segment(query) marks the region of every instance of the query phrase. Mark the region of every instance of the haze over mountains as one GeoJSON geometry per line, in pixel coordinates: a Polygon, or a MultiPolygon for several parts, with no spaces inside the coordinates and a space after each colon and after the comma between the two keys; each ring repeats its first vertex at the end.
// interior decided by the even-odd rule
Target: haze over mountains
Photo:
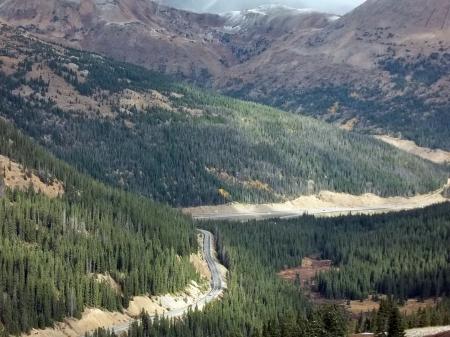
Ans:
{"type": "Polygon", "coordinates": [[[316,116],[336,124],[373,133],[389,133],[411,139],[422,145],[450,149],[448,121],[450,80],[450,19],[448,14],[450,3],[446,0],[370,0],[342,17],[302,10],[294,10],[278,6],[264,6],[256,9],[222,15],[196,14],[159,5],[150,1],[138,0],[103,1],[97,0],[76,1],[2,0],[0,4],[0,18],[8,23],[23,27],[43,38],[75,47],[93,51],[180,77],[232,95],[278,106],[300,113],[316,116]]]}
{"type": "Polygon", "coordinates": [[[320,1],[308,0],[281,0],[277,1],[263,0],[251,0],[241,1],[233,0],[229,1],[213,0],[159,0],[158,2],[165,5],[177,8],[193,11],[202,12],[223,13],[232,11],[249,9],[268,4],[288,6],[294,8],[311,8],[320,11],[330,13],[344,14],[362,3],[365,0],[324,0],[320,1]]]}

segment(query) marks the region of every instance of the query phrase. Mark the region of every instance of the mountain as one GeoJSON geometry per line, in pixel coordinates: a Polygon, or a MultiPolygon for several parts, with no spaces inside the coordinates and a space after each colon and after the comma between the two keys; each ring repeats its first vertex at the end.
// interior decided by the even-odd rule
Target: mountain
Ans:
{"type": "Polygon", "coordinates": [[[218,15],[191,13],[166,7],[147,0],[127,0],[113,1],[87,0],[83,1],[1,0],[0,5],[0,18],[11,24],[23,27],[42,38],[74,47],[93,51],[155,70],[162,71],[207,87],[220,90],[224,93],[280,107],[296,112],[321,118],[329,122],[368,133],[387,134],[416,141],[419,145],[450,150],[448,119],[450,59],[450,20],[447,0],[369,0],[353,11],[341,17],[280,6],[263,6],[255,9],[218,15]]]}
{"type": "Polygon", "coordinates": [[[296,33],[276,41],[271,48],[246,63],[234,67],[230,75],[218,86],[233,94],[294,110],[298,112],[322,117],[326,120],[340,125],[348,123],[353,127],[377,133],[390,132],[432,147],[449,148],[448,123],[450,60],[450,23],[447,15],[450,4],[446,1],[436,0],[425,1],[407,0],[370,0],[352,12],[320,29],[303,34],[296,33]]]}
{"type": "Polygon", "coordinates": [[[224,89],[222,81],[231,77],[233,81],[233,69],[250,64],[259,57],[265,55],[274,48],[280,40],[285,40],[294,33],[301,35],[310,33],[312,31],[324,28],[331,22],[339,18],[338,16],[323,13],[319,13],[309,9],[298,9],[285,6],[275,5],[266,5],[257,7],[253,9],[231,12],[222,14],[226,21],[221,31],[222,36],[221,40],[224,45],[231,50],[234,56],[238,60],[236,64],[228,67],[230,72],[223,75],[213,84],[218,87],[224,89]]]}
{"type": "Polygon", "coordinates": [[[341,130],[322,122],[265,106],[224,97],[175,82],[162,75],[131,64],[123,63],[95,54],[68,49],[39,40],[22,29],[15,29],[4,25],[0,32],[0,65],[0,114],[62,159],[100,180],[175,206],[193,206],[234,201],[249,202],[281,201],[324,190],[328,190],[358,194],[370,192],[385,196],[417,194],[437,189],[446,181],[447,175],[443,168],[397,150],[373,138],[341,130]]]}
{"type": "Polygon", "coordinates": [[[19,1],[1,0],[0,5],[2,19],[15,25],[25,27],[38,36],[76,48],[91,50],[111,56],[118,59],[146,66],[153,69],[182,74],[191,78],[200,77],[204,68],[214,76],[224,70],[223,63],[229,59],[229,53],[210,32],[212,28],[223,25],[224,19],[216,15],[201,15],[161,6],[151,1],[143,0],[61,0],[42,1],[38,0],[23,0],[19,1]]]}
{"type": "Polygon", "coordinates": [[[34,34],[44,39],[80,49],[86,49],[107,55],[116,59],[144,66],[151,69],[165,72],[202,83],[213,85],[212,80],[219,77],[227,69],[241,62],[243,53],[253,55],[261,52],[261,47],[267,47],[266,36],[270,40],[282,36],[286,31],[309,26],[324,26],[324,18],[315,12],[311,20],[309,11],[294,10],[283,6],[263,6],[251,11],[221,15],[205,14],[197,14],[167,7],[148,0],[122,0],[118,1],[106,0],[66,0],[58,1],[24,0],[18,1],[0,0],[0,18],[11,24],[25,28],[34,34]],[[240,23],[242,29],[236,29],[237,14],[243,17],[240,23]]]}

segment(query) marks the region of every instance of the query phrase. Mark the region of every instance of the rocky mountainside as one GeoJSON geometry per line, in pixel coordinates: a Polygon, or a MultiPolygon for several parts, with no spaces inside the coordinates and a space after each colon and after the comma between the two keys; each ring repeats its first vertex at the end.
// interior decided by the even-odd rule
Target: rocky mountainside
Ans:
{"type": "Polygon", "coordinates": [[[231,54],[211,32],[215,27],[223,27],[225,19],[216,15],[200,15],[168,8],[147,0],[52,0],[48,1],[34,0],[22,0],[18,1],[4,0],[0,2],[0,10],[2,19],[17,26],[22,26],[40,37],[76,48],[90,50],[108,55],[117,59],[130,62],[169,73],[182,74],[190,78],[198,78],[203,71],[216,75],[223,71],[225,60],[231,59],[231,54]]]}
{"type": "Polygon", "coordinates": [[[162,6],[147,0],[86,0],[82,1],[0,0],[0,18],[46,39],[97,52],[152,69],[176,75],[207,87],[212,87],[228,94],[265,103],[321,118],[346,128],[407,138],[426,146],[450,149],[449,111],[450,73],[450,0],[369,0],[352,12],[342,17],[279,6],[262,6],[255,9],[218,15],[191,13],[162,6]]]}
{"type": "Polygon", "coordinates": [[[182,76],[200,83],[211,85],[229,69],[268,49],[273,41],[300,29],[323,28],[328,22],[329,15],[294,10],[280,6],[264,6],[252,11],[229,13],[221,16],[209,14],[196,14],[163,6],[148,0],[64,0],[60,1],[24,0],[0,0],[0,19],[8,23],[25,28],[39,37],[73,47],[102,53],[120,60],[142,65],[152,69],[182,76]]]}

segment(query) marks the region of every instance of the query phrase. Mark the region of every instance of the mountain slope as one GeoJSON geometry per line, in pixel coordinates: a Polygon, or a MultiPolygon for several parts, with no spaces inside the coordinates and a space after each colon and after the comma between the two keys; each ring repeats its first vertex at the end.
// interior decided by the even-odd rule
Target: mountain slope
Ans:
{"type": "Polygon", "coordinates": [[[29,0],[18,1],[2,0],[0,4],[1,18],[13,24],[25,27],[37,35],[72,47],[91,50],[109,55],[117,59],[144,65],[153,69],[182,74],[191,78],[201,77],[203,72],[217,74],[224,70],[223,63],[231,53],[223,48],[215,37],[209,33],[210,27],[222,26],[224,19],[216,15],[200,15],[168,8],[146,0],[123,0],[119,1],[105,0],[53,0],[49,1],[29,0]]]}
{"type": "Polygon", "coordinates": [[[3,26],[0,38],[4,47],[1,51],[1,114],[62,158],[99,179],[177,206],[191,206],[232,201],[262,202],[283,200],[323,190],[331,190],[356,194],[372,192],[382,195],[407,195],[438,189],[446,180],[446,173],[441,168],[402,152],[371,138],[342,131],[318,121],[256,104],[239,101],[205,92],[173,82],[162,76],[132,65],[118,62],[96,55],[62,48],[28,37],[22,31],[3,26]]]}
{"type": "Polygon", "coordinates": [[[28,181],[30,188],[13,189],[6,180],[0,179],[2,190],[0,202],[0,215],[2,219],[0,226],[0,270],[0,331],[14,334],[29,332],[32,327],[41,328],[50,326],[68,316],[79,318],[86,307],[99,307],[114,311],[125,309],[132,296],[143,294],[163,294],[184,288],[190,280],[199,278],[189,260],[190,253],[197,251],[196,236],[193,224],[175,211],[144,198],[107,187],[79,173],[69,166],[50,155],[1,119],[0,124],[0,154],[10,161],[3,169],[5,177],[20,163],[23,179],[28,181]],[[64,192],[51,198],[36,191],[38,186],[52,186],[56,183],[63,186],[64,192]]]}
{"type": "Polygon", "coordinates": [[[338,125],[350,123],[352,127],[365,132],[401,136],[428,147],[450,149],[448,115],[450,83],[450,5],[447,0],[369,0],[352,12],[340,18],[327,15],[277,7],[264,7],[223,15],[195,14],[169,8],[144,0],[97,1],[93,0],[80,1],[2,0],[0,4],[0,18],[17,26],[22,26],[40,37],[75,47],[90,50],[152,69],[176,75],[235,96],[261,102],[321,118],[338,125]]]}

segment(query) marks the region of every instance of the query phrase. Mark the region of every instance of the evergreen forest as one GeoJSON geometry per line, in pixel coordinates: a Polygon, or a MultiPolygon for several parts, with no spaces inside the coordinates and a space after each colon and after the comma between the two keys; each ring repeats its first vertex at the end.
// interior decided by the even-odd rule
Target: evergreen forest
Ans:
{"type": "MultiPolygon", "coordinates": [[[[369,216],[350,216],[327,219],[318,219],[307,216],[298,219],[240,223],[226,222],[201,225],[215,232],[220,259],[229,268],[229,288],[223,299],[207,306],[202,312],[192,311],[182,320],[171,321],[158,316],[153,320],[145,314],[130,328],[129,337],[168,337],[239,336],[252,337],[345,336],[353,332],[371,332],[383,337],[387,331],[390,336],[403,337],[405,328],[448,324],[450,313],[448,302],[450,203],[424,209],[393,214],[369,216]],[[380,301],[380,310],[363,314],[354,322],[339,301],[334,304],[314,304],[304,294],[298,283],[282,280],[276,273],[281,269],[297,265],[303,256],[318,255],[323,258],[333,259],[336,269],[318,276],[319,289],[324,298],[337,299],[364,298],[368,293],[390,295],[380,301]],[[442,298],[437,305],[408,315],[401,314],[399,308],[407,296],[442,298]],[[324,285],[330,284],[336,292],[327,294],[324,285]]],[[[112,335],[107,331],[99,331],[99,337],[112,335]]]]}
{"type": "Polygon", "coordinates": [[[131,296],[142,294],[163,294],[183,289],[190,281],[198,278],[197,273],[189,261],[189,255],[198,250],[194,224],[176,211],[142,197],[108,187],[81,174],[47,153],[4,121],[0,119],[0,154],[23,164],[26,169],[49,181],[56,179],[64,183],[65,192],[61,197],[52,199],[34,191],[31,187],[26,191],[4,189],[0,204],[0,319],[1,329],[10,334],[29,331],[33,327],[43,328],[67,317],[79,317],[86,307],[99,307],[111,310],[120,310],[127,307],[131,296]],[[118,286],[118,291],[102,280],[101,275],[110,276],[118,286]]]}

